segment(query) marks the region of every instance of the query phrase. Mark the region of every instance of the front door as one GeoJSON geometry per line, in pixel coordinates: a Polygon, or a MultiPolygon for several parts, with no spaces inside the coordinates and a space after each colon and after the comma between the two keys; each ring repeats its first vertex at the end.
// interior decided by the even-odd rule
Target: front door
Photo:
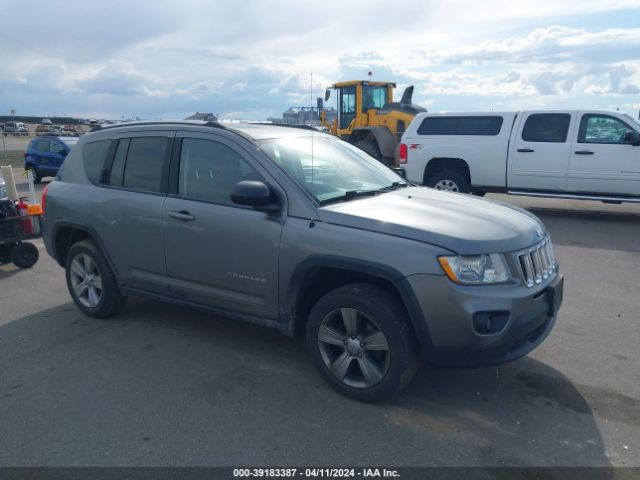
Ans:
{"type": "Polygon", "coordinates": [[[167,227],[165,233],[166,262],[173,295],[183,300],[264,318],[276,319],[278,315],[278,266],[280,239],[282,227],[280,215],[272,215],[232,203],[230,197],[231,189],[242,180],[266,181],[266,174],[244,150],[232,141],[217,135],[184,132],[178,135],[181,143],[178,168],[173,168],[174,194],[169,196],[165,202],[163,214],[167,227]]]}
{"type": "Polygon", "coordinates": [[[568,183],[568,190],[574,192],[583,192],[603,194],[618,194],[640,196],[640,147],[631,145],[625,138],[625,134],[633,128],[623,120],[612,115],[589,113],[582,116],[576,142],[572,144],[568,183]]]}
{"type": "Polygon", "coordinates": [[[517,134],[510,151],[511,157],[508,186],[517,189],[565,191],[566,186],[570,147],[568,140],[568,135],[573,126],[572,114],[567,113],[526,113],[520,120],[517,134]]]}

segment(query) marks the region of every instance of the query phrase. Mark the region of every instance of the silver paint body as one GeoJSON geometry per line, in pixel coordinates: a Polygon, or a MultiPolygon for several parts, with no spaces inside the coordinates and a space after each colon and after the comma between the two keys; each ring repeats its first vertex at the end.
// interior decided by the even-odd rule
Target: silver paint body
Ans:
{"type": "Polygon", "coordinates": [[[387,280],[410,287],[420,309],[414,321],[423,322],[433,347],[483,346],[500,340],[509,329],[490,337],[475,334],[470,320],[476,310],[506,310],[519,313],[542,308],[544,300],[535,299],[553,278],[532,289],[524,287],[510,254],[536,244],[547,232],[536,217],[518,208],[465,195],[442,192],[422,187],[405,188],[376,196],[319,206],[297,182],[258,149],[253,141],[283,136],[309,136],[309,131],[281,127],[231,124],[227,130],[198,124],[164,123],[152,127],[134,124],[87,133],[70,152],[56,180],[49,185],[43,231],[47,251],[55,257],[55,235],[60,226],[84,227],[99,241],[123,288],[227,312],[292,333],[290,313],[301,267],[307,263],[320,264],[326,259],[345,265],[366,265],[389,273],[387,280]],[[89,141],[151,134],[155,135],[184,136],[216,140],[234,148],[262,175],[277,194],[282,208],[278,215],[247,208],[192,201],[169,195],[141,193],[119,188],[99,187],[89,182],[82,164],[82,146],[89,141]],[[509,283],[491,286],[458,286],[447,279],[437,261],[438,255],[505,253],[514,277],[509,283]],[[167,212],[188,209],[197,219],[187,223],[171,218],[167,212]]]}

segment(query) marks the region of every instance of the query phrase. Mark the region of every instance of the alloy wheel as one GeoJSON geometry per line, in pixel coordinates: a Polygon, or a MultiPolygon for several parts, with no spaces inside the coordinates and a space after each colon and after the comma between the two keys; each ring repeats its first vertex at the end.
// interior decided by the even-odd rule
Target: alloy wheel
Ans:
{"type": "Polygon", "coordinates": [[[320,353],[326,367],[341,382],[354,388],[369,388],[381,382],[389,369],[390,353],[387,339],[382,331],[372,319],[357,309],[351,308],[341,308],[331,312],[322,320],[318,333],[318,342],[320,353]]]}
{"type": "Polygon", "coordinates": [[[94,308],[101,302],[103,290],[101,274],[94,260],[88,254],[79,254],[72,260],[70,268],[70,279],[74,293],[80,303],[89,308],[94,308]]]}

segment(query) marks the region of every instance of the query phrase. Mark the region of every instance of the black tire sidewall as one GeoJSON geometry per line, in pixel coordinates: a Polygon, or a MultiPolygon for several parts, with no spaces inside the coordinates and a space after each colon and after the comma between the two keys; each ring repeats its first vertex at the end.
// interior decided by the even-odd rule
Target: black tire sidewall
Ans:
{"type": "Polygon", "coordinates": [[[434,188],[437,183],[443,180],[449,180],[455,183],[458,187],[458,193],[471,193],[471,188],[469,183],[464,177],[464,176],[456,172],[447,170],[447,171],[440,172],[431,177],[427,183],[427,186],[434,188]]]}
{"type": "Polygon", "coordinates": [[[39,252],[36,246],[29,242],[21,242],[14,246],[11,252],[11,260],[14,265],[22,269],[31,268],[39,260],[39,252]]]}
{"type": "Polygon", "coordinates": [[[98,318],[105,318],[111,316],[116,313],[124,302],[123,298],[120,294],[115,277],[111,269],[106,260],[93,241],[82,241],[73,245],[68,252],[65,265],[65,276],[69,292],[75,304],[82,312],[91,317],[98,318]],[[88,307],[82,304],[75,295],[71,281],[70,274],[70,266],[74,258],[81,254],[85,254],[91,257],[95,263],[102,279],[102,298],[96,307],[88,307]]]}
{"type": "Polygon", "coordinates": [[[379,287],[362,284],[352,284],[332,291],[320,299],[312,308],[307,325],[307,333],[306,337],[307,347],[313,362],[321,375],[330,386],[340,393],[357,401],[374,402],[383,400],[394,394],[410,380],[415,371],[414,364],[417,359],[415,340],[403,309],[393,297],[379,287]],[[374,386],[366,388],[358,388],[347,385],[336,378],[324,363],[317,340],[319,328],[326,315],[339,308],[355,308],[371,318],[384,334],[389,345],[390,361],[389,368],[382,381],[374,386]]]}

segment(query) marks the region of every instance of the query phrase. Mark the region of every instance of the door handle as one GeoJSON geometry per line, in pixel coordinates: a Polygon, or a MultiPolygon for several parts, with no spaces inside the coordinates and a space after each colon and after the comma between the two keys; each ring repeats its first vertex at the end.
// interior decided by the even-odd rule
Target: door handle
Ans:
{"type": "Polygon", "coordinates": [[[191,215],[188,211],[184,210],[180,211],[171,211],[169,214],[170,217],[176,219],[184,221],[191,221],[195,220],[195,216],[191,215]]]}
{"type": "Polygon", "coordinates": [[[574,153],[578,155],[591,155],[595,153],[592,151],[585,150],[581,150],[579,151],[575,151],[574,153]]]}
{"type": "Polygon", "coordinates": [[[534,152],[534,150],[529,148],[521,148],[517,149],[517,152],[526,153],[530,153],[534,152]]]}

